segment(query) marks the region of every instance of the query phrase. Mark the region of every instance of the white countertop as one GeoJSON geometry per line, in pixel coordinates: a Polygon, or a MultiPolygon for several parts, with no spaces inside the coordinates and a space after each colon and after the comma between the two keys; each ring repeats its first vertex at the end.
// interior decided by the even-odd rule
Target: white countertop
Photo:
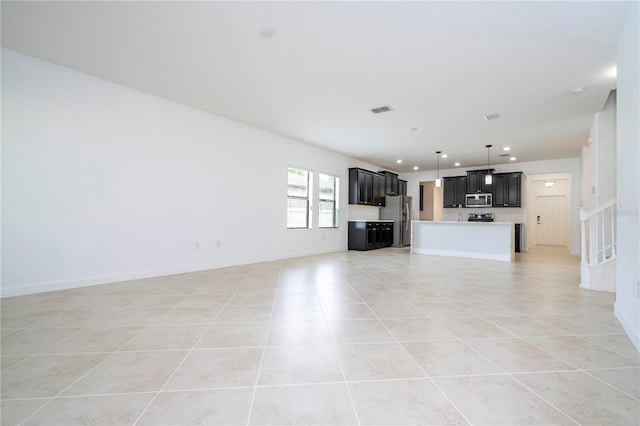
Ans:
{"type": "Polygon", "coordinates": [[[493,225],[511,225],[511,222],[477,222],[461,221],[463,222],[457,221],[430,221],[419,220],[415,221],[412,221],[412,223],[419,223],[442,224],[472,224],[493,225]]]}

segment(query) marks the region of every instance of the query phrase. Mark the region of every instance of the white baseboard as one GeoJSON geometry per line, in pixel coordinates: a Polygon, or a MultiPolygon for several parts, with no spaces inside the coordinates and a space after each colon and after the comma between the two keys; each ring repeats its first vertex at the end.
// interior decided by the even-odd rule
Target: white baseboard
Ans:
{"type": "Polygon", "coordinates": [[[426,249],[421,249],[417,248],[413,249],[413,253],[422,254],[434,255],[439,256],[446,256],[468,258],[501,261],[512,262],[512,255],[506,255],[483,253],[472,252],[456,251],[440,250],[426,249]]]}
{"type": "Polygon", "coordinates": [[[639,352],[640,352],[640,331],[638,328],[638,318],[634,321],[626,317],[623,312],[620,308],[617,302],[614,305],[614,313],[616,317],[622,326],[626,333],[629,338],[639,352]]]}
{"type": "Polygon", "coordinates": [[[34,294],[46,292],[64,290],[104,284],[173,275],[192,272],[236,266],[294,258],[338,252],[343,250],[328,249],[323,250],[293,253],[283,253],[270,256],[265,256],[248,258],[202,264],[194,264],[161,269],[141,271],[136,271],[127,273],[88,277],[76,279],[41,282],[15,286],[9,286],[3,285],[0,291],[0,298],[34,294]]]}

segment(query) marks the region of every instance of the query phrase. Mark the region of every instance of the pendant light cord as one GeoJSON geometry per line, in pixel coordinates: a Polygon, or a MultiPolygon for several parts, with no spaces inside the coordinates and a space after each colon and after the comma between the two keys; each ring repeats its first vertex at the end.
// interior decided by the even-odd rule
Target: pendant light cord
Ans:
{"type": "Polygon", "coordinates": [[[486,145],[487,151],[487,174],[491,174],[490,169],[490,147],[491,149],[492,145],[486,145]]]}

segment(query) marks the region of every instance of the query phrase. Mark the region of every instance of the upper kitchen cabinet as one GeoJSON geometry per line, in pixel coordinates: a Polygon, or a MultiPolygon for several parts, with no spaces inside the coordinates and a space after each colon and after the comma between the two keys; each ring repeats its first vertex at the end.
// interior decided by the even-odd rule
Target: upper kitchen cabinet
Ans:
{"type": "Polygon", "coordinates": [[[521,207],[521,192],[522,172],[514,172],[512,173],[502,173],[493,175],[493,188],[492,192],[493,196],[493,207],[521,207]]]}
{"type": "Polygon", "coordinates": [[[349,204],[360,204],[365,205],[380,206],[384,205],[384,189],[385,183],[384,176],[370,171],[358,168],[349,168],[349,204]]]}
{"type": "Polygon", "coordinates": [[[443,194],[443,208],[455,208],[460,205],[465,206],[465,197],[467,190],[467,176],[458,176],[456,177],[447,177],[443,178],[444,189],[443,194]]]}
{"type": "Polygon", "coordinates": [[[378,172],[385,177],[385,195],[399,195],[399,190],[398,186],[399,182],[398,175],[395,173],[387,171],[378,172]]]}
{"type": "Polygon", "coordinates": [[[377,206],[385,206],[385,190],[386,192],[385,183],[385,178],[382,174],[372,172],[373,176],[373,204],[377,206]]]}
{"type": "Polygon", "coordinates": [[[349,168],[349,203],[377,206],[385,206],[385,195],[407,195],[407,181],[398,179],[398,174],[387,171],[375,172],[359,168],[349,168]]]}
{"type": "Polygon", "coordinates": [[[467,183],[466,193],[492,193],[492,184],[487,185],[485,182],[485,178],[488,173],[488,170],[476,170],[472,171],[467,171],[467,183]]]}
{"type": "Polygon", "coordinates": [[[407,195],[407,181],[398,179],[398,191],[399,195],[407,195]]]}
{"type": "Polygon", "coordinates": [[[488,173],[488,170],[476,170],[467,172],[466,189],[466,193],[490,193],[492,189],[491,184],[487,185],[485,182],[485,178],[488,173]]]}

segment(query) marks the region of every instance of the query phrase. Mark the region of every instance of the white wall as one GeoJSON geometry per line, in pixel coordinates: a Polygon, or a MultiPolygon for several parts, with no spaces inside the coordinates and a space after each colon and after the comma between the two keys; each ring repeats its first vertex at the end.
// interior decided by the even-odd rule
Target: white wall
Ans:
{"type": "Polygon", "coordinates": [[[639,147],[640,135],[640,86],[639,82],[640,68],[639,54],[640,50],[640,6],[635,1],[630,8],[630,12],[619,39],[617,49],[617,184],[619,198],[617,224],[618,254],[616,268],[617,277],[615,311],[616,315],[634,344],[640,351],[640,167],[640,151],[639,147]]]}
{"type": "Polygon", "coordinates": [[[584,207],[586,211],[591,209],[592,196],[591,198],[591,155],[590,144],[582,148],[580,160],[581,160],[581,195],[580,206],[584,207]]]}
{"type": "Polygon", "coordinates": [[[590,179],[590,191],[592,195],[590,198],[590,205],[586,206],[586,210],[592,210],[616,197],[616,92],[612,91],[609,96],[602,111],[594,115],[594,120],[590,132],[589,140],[590,152],[589,156],[591,164],[589,177],[590,179]]]}
{"type": "MultiPolygon", "coordinates": [[[[15,52],[2,49],[2,296],[15,295],[313,254],[347,249],[346,224],[348,214],[348,166],[378,168],[310,145],[282,137],[15,52]],[[317,177],[319,172],[340,176],[340,229],[286,230],[287,165],[313,170],[317,197],[317,177]]],[[[313,222],[318,222],[316,208],[313,222]]]]}
{"type": "MultiPolygon", "coordinates": [[[[570,242],[571,253],[576,256],[580,254],[580,229],[579,214],[581,189],[580,184],[580,157],[543,161],[495,164],[490,165],[496,173],[511,172],[523,172],[526,176],[532,174],[568,173],[572,176],[571,183],[571,200],[570,213],[571,217],[570,242]]],[[[524,223],[527,230],[526,184],[523,184],[523,208],[486,209],[487,212],[493,211],[496,215],[496,221],[524,223]]],[[[408,181],[407,190],[408,195],[413,196],[416,200],[419,195],[419,182],[435,180],[436,170],[405,173],[400,177],[408,181]]],[[[440,170],[440,177],[459,176],[465,175],[467,170],[481,169],[481,166],[468,168],[456,168],[440,170]]],[[[458,214],[457,209],[445,209],[443,220],[456,220],[458,214]]],[[[469,211],[474,211],[478,209],[462,209],[465,219],[469,211]]],[[[413,217],[419,217],[416,210],[413,217]]],[[[415,209],[417,204],[413,203],[415,209]]]]}

